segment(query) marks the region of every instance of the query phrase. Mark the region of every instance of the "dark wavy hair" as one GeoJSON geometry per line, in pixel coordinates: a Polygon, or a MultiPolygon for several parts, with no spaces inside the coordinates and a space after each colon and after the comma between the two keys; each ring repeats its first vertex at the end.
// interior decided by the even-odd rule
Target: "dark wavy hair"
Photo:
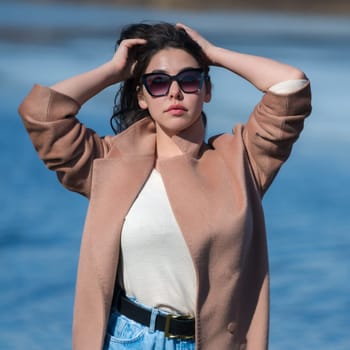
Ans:
{"type": "MultiPolygon", "coordinates": [[[[206,56],[200,46],[187,34],[185,30],[178,28],[174,25],[169,23],[157,23],[153,24],[145,23],[132,24],[124,28],[116,45],[116,49],[123,39],[137,38],[146,39],[147,43],[143,45],[137,45],[131,48],[129,52],[130,58],[136,61],[132,77],[120,84],[120,88],[115,97],[114,102],[113,114],[110,120],[111,127],[115,133],[121,132],[137,121],[149,115],[148,110],[141,109],[138,103],[137,92],[141,85],[141,77],[144,73],[151,59],[158,51],[168,48],[174,48],[181,49],[187,52],[195,58],[199,65],[208,76],[209,66],[206,56]]],[[[204,123],[206,124],[206,116],[202,111],[204,123]]],[[[205,84],[210,84],[209,77],[205,84]]]]}

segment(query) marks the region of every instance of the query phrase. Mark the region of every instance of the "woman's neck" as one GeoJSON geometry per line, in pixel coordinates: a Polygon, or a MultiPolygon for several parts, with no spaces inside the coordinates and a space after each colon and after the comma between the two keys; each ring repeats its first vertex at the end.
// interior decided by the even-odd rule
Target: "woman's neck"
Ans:
{"type": "Polygon", "coordinates": [[[157,125],[156,130],[156,149],[157,159],[161,159],[168,158],[176,156],[183,154],[183,153],[176,143],[175,143],[173,139],[173,135],[167,132],[157,125]]]}
{"type": "Polygon", "coordinates": [[[179,156],[185,154],[185,153],[192,157],[196,158],[198,157],[198,153],[204,141],[205,131],[203,123],[201,118],[198,118],[198,120],[188,128],[177,133],[170,133],[163,129],[156,123],[156,169],[158,166],[158,161],[168,158],[179,156]]]}

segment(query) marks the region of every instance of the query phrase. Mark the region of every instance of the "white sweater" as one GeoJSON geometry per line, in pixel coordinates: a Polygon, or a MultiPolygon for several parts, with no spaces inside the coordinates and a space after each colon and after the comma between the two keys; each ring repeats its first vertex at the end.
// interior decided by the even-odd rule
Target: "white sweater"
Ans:
{"type": "Polygon", "coordinates": [[[175,313],[188,314],[194,315],[196,284],[196,278],[193,263],[185,241],[171,209],[161,175],[154,169],[149,178],[133,204],[126,217],[122,232],[121,245],[122,258],[119,273],[119,281],[125,290],[127,296],[135,297],[141,303],[175,313]]]}

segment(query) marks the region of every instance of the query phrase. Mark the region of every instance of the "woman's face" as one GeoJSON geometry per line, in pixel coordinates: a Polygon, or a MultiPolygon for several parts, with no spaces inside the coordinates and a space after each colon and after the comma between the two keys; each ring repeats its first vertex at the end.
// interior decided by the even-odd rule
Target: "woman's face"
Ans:
{"type": "MultiPolygon", "coordinates": [[[[159,127],[170,136],[176,134],[192,125],[201,115],[204,102],[209,102],[211,95],[204,82],[200,90],[190,93],[182,91],[177,81],[172,81],[168,92],[165,96],[154,97],[148,92],[143,84],[138,94],[138,100],[139,104],[142,109],[148,109],[151,116],[154,120],[158,128],[159,127]]],[[[199,64],[193,56],[181,49],[171,48],[167,48],[156,53],[151,59],[148,66],[145,71],[145,74],[162,72],[172,76],[190,68],[199,68],[199,64]]]]}

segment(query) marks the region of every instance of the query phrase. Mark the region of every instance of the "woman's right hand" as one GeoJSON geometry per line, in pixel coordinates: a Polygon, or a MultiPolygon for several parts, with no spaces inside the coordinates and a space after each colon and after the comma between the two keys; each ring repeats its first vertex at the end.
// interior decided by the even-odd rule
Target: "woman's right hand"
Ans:
{"type": "Polygon", "coordinates": [[[112,76],[113,75],[116,79],[115,83],[126,80],[131,77],[133,73],[133,69],[135,65],[136,61],[129,57],[129,50],[133,47],[137,45],[142,45],[146,43],[146,40],[137,38],[127,39],[122,40],[119,46],[110,62],[112,76]]]}
{"type": "Polygon", "coordinates": [[[145,44],[145,39],[127,39],[122,41],[111,60],[96,68],[54,84],[51,88],[57,91],[73,98],[81,105],[107,87],[125,80],[129,78],[132,74],[134,66],[136,62],[131,60],[129,56],[129,51],[133,46],[145,44]]]}

